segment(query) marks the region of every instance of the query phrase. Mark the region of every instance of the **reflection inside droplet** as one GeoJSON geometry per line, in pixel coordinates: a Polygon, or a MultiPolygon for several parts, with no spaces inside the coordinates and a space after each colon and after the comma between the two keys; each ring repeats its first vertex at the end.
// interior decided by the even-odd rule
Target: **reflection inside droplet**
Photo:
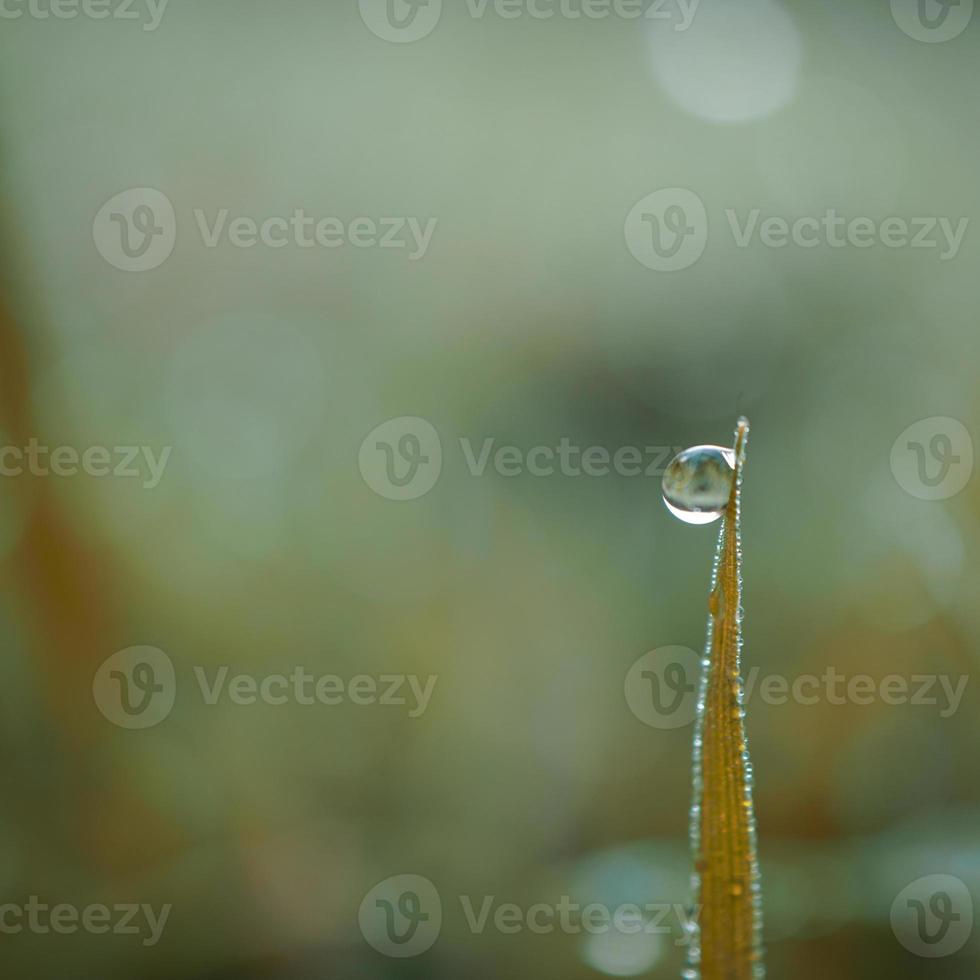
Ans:
{"type": "Polygon", "coordinates": [[[674,505],[664,495],[663,499],[666,507],[674,516],[687,523],[695,525],[702,525],[711,523],[717,520],[722,514],[723,510],[702,512],[694,511],[686,511],[674,505]]]}
{"type": "Polygon", "coordinates": [[[722,515],[730,497],[735,467],[735,458],[733,450],[717,446],[703,445],[689,448],[678,454],[667,467],[663,479],[663,499],[670,512],[683,521],[693,524],[706,524],[715,521],[722,515]]]}

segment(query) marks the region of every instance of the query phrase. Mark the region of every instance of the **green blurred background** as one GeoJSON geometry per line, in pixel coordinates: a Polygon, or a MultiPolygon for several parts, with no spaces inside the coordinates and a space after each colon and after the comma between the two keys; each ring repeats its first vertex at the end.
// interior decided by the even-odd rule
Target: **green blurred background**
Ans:
{"type": "Polygon", "coordinates": [[[643,2],[643,18],[571,16],[582,2],[549,8],[434,1],[383,38],[383,4],[172,0],[156,23],[144,4],[55,18],[7,0],[0,26],[3,312],[0,330],[0,446],[173,447],[158,485],[126,477],[6,475],[0,479],[0,558],[3,562],[0,680],[0,903],[172,905],[158,943],[125,932],[57,931],[0,928],[0,960],[11,977],[303,978],[680,976],[682,934],[470,929],[461,902],[669,904],[689,903],[690,729],[630,709],[627,676],[639,657],[667,645],[701,649],[716,527],[686,527],[662,507],[659,474],[540,475],[491,463],[476,476],[462,447],[640,447],[662,448],[728,442],[739,413],[753,422],[744,486],[745,666],[763,676],[929,677],[967,683],[954,711],[935,680],[925,704],[890,698],[749,699],[770,977],[975,978],[980,961],[971,903],[954,894],[954,950],[915,942],[902,889],[930,875],[951,875],[980,899],[979,698],[971,677],[980,648],[980,498],[969,438],[978,426],[977,236],[971,225],[955,253],[910,244],[739,246],[726,214],[772,216],[972,220],[979,210],[978,31],[970,0],[950,9],[901,3],[643,2]],[[437,219],[429,248],[413,260],[409,248],[206,245],[194,214],[287,218],[300,208],[313,217],[437,219]],[[205,703],[194,674],[235,673],[438,677],[424,713],[386,704],[205,703]],[[137,645],[161,649],[176,670],[176,703],[161,723],[130,731],[107,718],[92,678],[110,655],[137,645]],[[442,932],[428,951],[399,959],[373,947],[358,910],[377,883],[407,873],[429,880],[442,900],[442,932]],[[634,205],[661,188],[686,188],[704,204],[703,256],[671,272],[645,266],[624,226],[634,205]],[[106,203],[129,188],[156,188],[174,205],[174,252],[150,270],[124,272],[93,222],[106,203]],[[386,482],[384,440],[423,483],[386,482]],[[934,475],[916,484],[916,441],[934,475]]]}

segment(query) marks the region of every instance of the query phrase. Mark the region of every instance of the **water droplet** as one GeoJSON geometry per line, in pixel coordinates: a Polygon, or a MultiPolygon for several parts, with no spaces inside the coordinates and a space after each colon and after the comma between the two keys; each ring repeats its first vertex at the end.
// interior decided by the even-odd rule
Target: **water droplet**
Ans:
{"type": "Polygon", "coordinates": [[[706,524],[715,521],[722,515],[730,497],[735,465],[735,456],[732,450],[717,446],[704,445],[688,448],[677,455],[667,467],[663,479],[663,497],[666,507],[679,519],[692,524],[706,524]]]}

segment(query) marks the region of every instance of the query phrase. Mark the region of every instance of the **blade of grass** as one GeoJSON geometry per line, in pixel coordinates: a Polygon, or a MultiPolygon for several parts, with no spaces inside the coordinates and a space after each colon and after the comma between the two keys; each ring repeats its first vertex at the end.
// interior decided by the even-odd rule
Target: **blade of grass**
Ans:
{"type": "Polygon", "coordinates": [[[742,640],[740,505],[741,482],[749,428],[747,419],[741,418],[735,433],[735,473],[719,536],[710,594],[707,640],[698,697],[698,718],[694,746],[694,781],[691,826],[692,847],[695,858],[695,895],[699,926],[685,975],[690,980],[757,980],[764,976],[761,943],[761,900],[752,794],[752,772],[744,726],[743,689],[740,671],[742,640]]]}

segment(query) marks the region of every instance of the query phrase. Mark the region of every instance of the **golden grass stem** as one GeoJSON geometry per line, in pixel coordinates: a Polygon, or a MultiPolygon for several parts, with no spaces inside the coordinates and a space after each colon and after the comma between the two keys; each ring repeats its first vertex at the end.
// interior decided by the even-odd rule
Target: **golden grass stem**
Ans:
{"type": "Polygon", "coordinates": [[[741,554],[739,516],[741,478],[749,427],[746,419],[739,419],[735,443],[735,476],[719,534],[718,556],[709,603],[707,658],[699,693],[699,720],[695,743],[695,781],[692,817],[700,933],[688,975],[706,980],[758,980],[763,976],[760,901],[755,825],[751,787],[752,777],[745,732],[740,670],[741,638],[741,554]]]}

